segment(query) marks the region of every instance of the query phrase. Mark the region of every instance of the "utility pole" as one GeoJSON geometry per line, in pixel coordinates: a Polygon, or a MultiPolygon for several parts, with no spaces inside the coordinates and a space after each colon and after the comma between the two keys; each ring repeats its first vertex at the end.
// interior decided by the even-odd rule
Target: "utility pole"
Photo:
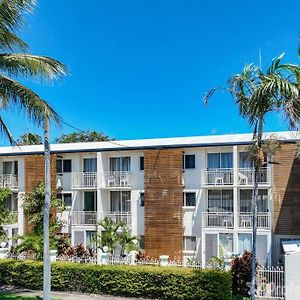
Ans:
{"type": "Polygon", "coordinates": [[[44,152],[45,174],[45,198],[44,207],[43,230],[43,239],[44,243],[43,262],[43,300],[50,300],[51,282],[51,276],[50,255],[49,251],[50,246],[49,237],[49,220],[50,212],[51,190],[51,186],[50,155],[49,132],[50,128],[49,121],[49,114],[45,111],[44,124],[44,152]]]}

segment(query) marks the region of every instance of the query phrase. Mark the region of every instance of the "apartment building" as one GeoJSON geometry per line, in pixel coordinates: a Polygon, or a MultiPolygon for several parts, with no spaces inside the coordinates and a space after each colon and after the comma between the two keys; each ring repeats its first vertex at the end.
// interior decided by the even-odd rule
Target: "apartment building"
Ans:
{"type": "MultiPolygon", "coordinates": [[[[70,144],[51,144],[52,166],[52,189],[64,201],[66,209],[57,215],[64,223],[62,232],[69,233],[73,244],[84,243],[87,247],[91,246],[91,239],[100,228],[98,222],[105,217],[126,222],[134,235],[138,236],[146,255],[156,258],[160,255],[164,254],[175,260],[184,260],[193,258],[205,265],[212,256],[223,256],[228,258],[234,253],[241,253],[245,250],[251,250],[252,236],[252,223],[251,202],[254,179],[253,167],[245,154],[247,145],[251,143],[252,134],[205,136],[70,144]]],[[[277,132],[277,137],[282,143],[281,147],[275,155],[267,161],[259,176],[258,222],[258,240],[257,247],[259,263],[264,264],[276,263],[282,255],[281,241],[300,238],[300,161],[295,158],[297,135],[293,132],[277,132]]],[[[23,215],[22,201],[25,193],[31,191],[44,176],[43,153],[43,146],[0,147],[0,185],[11,188],[13,192],[12,198],[7,199],[7,207],[16,214],[15,223],[5,226],[9,237],[28,232],[30,228],[23,215]]],[[[10,246],[15,243],[11,238],[8,242],[10,246]]]]}

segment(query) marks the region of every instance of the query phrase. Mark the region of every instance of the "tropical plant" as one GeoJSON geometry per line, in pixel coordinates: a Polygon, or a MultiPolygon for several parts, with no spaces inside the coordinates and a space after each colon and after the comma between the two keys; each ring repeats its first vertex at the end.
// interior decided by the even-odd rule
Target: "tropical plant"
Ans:
{"type": "Polygon", "coordinates": [[[81,132],[76,132],[68,134],[64,134],[60,137],[54,140],[56,141],[53,142],[58,143],[72,143],[87,142],[91,142],[108,141],[113,140],[101,132],[91,131],[83,131],[81,132]]]}
{"type": "MultiPolygon", "coordinates": [[[[16,247],[15,252],[17,254],[24,252],[33,252],[36,256],[37,260],[41,258],[43,253],[43,210],[45,195],[45,186],[43,182],[39,182],[35,188],[29,193],[25,195],[23,206],[24,214],[27,220],[32,227],[31,232],[23,236],[16,237],[22,242],[16,247]]],[[[59,240],[59,236],[57,236],[57,231],[62,225],[61,223],[53,213],[54,210],[62,210],[64,207],[62,200],[56,198],[54,193],[52,193],[51,203],[50,224],[50,245],[51,249],[56,249],[59,240]]]]}
{"type": "MultiPolygon", "coordinates": [[[[250,289],[251,278],[252,258],[252,253],[248,251],[246,251],[240,256],[238,256],[233,259],[231,267],[232,279],[233,295],[238,296],[245,297],[249,297],[250,289]]],[[[257,266],[257,262],[255,261],[256,266],[257,266]]]]}
{"type": "Polygon", "coordinates": [[[0,241],[4,241],[5,240],[7,236],[5,231],[4,229],[4,225],[12,223],[11,220],[12,216],[11,213],[7,207],[5,203],[6,199],[12,195],[12,191],[6,188],[2,188],[1,190],[0,188],[0,241]]]}
{"type": "Polygon", "coordinates": [[[115,254],[117,249],[119,249],[121,255],[128,253],[133,250],[138,250],[137,239],[135,236],[132,236],[125,223],[121,221],[116,221],[116,222],[106,216],[102,221],[99,222],[99,226],[101,227],[101,233],[97,234],[96,241],[96,246],[104,252],[107,252],[111,254],[115,254]]]}
{"type": "Polygon", "coordinates": [[[19,146],[28,145],[38,145],[42,144],[42,137],[40,135],[32,133],[26,133],[22,135],[21,135],[17,141],[17,143],[19,146]]]}
{"type": "MultiPolygon", "coordinates": [[[[253,210],[253,239],[252,252],[254,258],[252,264],[251,299],[255,300],[255,290],[256,274],[255,263],[256,259],[257,211],[258,189],[259,176],[261,168],[265,163],[265,156],[264,152],[265,138],[263,135],[265,122],[268,115],[272,113],[280,113],[288,123],[290,129],[297,129],[299,124],[300,112],[300,67],[295,64],[285,64],[281,62],[285,54],[283,54],[273,59],[271,64],[265,72],[258,66],[251,64],[244,67],[241,74],[234,75],[229,81],[227,90],[230,92],[239,108],[240,115],[247,120],[249,124],[253,129],[253,142],[250,148],[254,154],[252,158],[254,165],[254,183],[252,204],[253,210]]],[[[209,99],[218,89],[214,88],[205,95],[204,100],[207,104],[209,99]]]]}
{"type": "MultiPolygon", "coordinates": [[[[25,195],[24,203],[23,206],[24,214],[30,224],[32,224],[32,232],[36,234],[42,234],[43,230],[43,211],[45,195],[45,186],[43,182],[39,182],[33,190],[25,195]]],[[[64,209],[64,204],[62,200],[56,197],[55,193],[52,193],[51,202],[50,223],[50,232],[55,233],[62,225],[54,215],[53,212],[56,208],[61,211],[64,209]]]]}
{"type": "MultiPolygon", "coordinates": [[[[16,80],[22,77],[26,79],[30,77],[38,78],[47,81],[59,78],[66,74],[66,67],[58,61],[47,56],[39,56],[26,53],[28,46],[17,34],[21,26],[24,25],[26,16],[32,12],[36,4],[36,0],[2,0],[0,3],[0,99],[1,112],[10,111],[12,107],[26,113],[27,117],[34,121],[38,125],[42,125],[45,115],[49,115],[55,122],[59,123],[59,117],[50,105],[43,99],[38,96],[35,92],[16,80]],[[15,53],[15,51],[21,51],[21,53],[15,53]]],[[[14,139],[2,116],[0,114],[0,130],[4,136],[6,136],[11,144],[16,144],[14,139]]]]}

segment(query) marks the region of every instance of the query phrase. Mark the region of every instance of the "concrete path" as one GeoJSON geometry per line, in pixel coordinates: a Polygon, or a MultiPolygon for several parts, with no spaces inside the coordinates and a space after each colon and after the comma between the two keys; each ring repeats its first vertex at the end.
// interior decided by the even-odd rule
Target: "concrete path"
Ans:
{"type": "MultiPolygon", "coordinates": [[[[99,300],[110,300],[114,299],[119,300],[146,300],[148,299],[142,298],[127,298],[123,297],[109,296],[90,294],[65,293],[59,292],[51,292],[51,298],[61,300],[86,300],[90,299],[99,300]]],[[[9,286],[1,286],[0,289],[0,297],[2,293],[3,294],[16,294],[22,296],[34,297],[38,297],[42,298],[42,291],[36,291],[18,288],[13,287],[9,286]]]]}

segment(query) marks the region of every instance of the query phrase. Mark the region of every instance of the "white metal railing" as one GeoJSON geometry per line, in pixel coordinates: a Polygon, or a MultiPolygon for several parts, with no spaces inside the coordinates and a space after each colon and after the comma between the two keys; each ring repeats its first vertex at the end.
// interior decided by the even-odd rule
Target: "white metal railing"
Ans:
{"type": "MultiPolygon", "coordinates": [[[[271,227],[271,214],[266,212],[267,213],[259,213],[261,212],[257,213],[257,227],[259,228],[270,229],[271,227]]],[[[253,214],[251,213],[239,213],[239,227],[242,228],[252,228],[253,224],[253,214]]]]}
{"type": "Polygon", "coordinates": [[[73,172],[72,175],[72,188],[96,188],[97,186],[97,173],[95,172],[73,172]]]}
{"type": "Polygon", "coordinates": [[[131,213],[129,212],[104,212],[102,216],[103,218],[106,217],[110,218],[111,219],[115,222],[119,222],[119,221],[123,222],[128,225],[131,225],[131,213]]]}
{"type": "Polygon", "coordinates": [[[96,225],[97,223],[97,212],[93,211],[73,211],[72,214],[72,224],[75,225],[96,225]]]}
{"type": "Polygon", "coordinates": [[[203,220],[202,220],[204,228],[205,227],[218,227],[229,228],[233,228],[234,224],[234,217],[233,212],[205,212],[202,214],[203,220]]]}
{"type": "Polygon", "coordinates": [[[1,175],[0,178],[0,187],[2,188],[6,188],[17,189],[18,187],[18,177],[15,175],[11,174],[7,174],[5,175],[1,175]]]}
{"type": "Polygon", "coordinates": [[[264,267],[258,267],[257,272],[257,298],[260,299],[273,299],[284,300],[285,298],[284,289],[285,291],[284,276],[284,269],[279,267],[272,267],[268,268],[264,267]]]}
{"type": "Polygon", "coordinates": [[[208,169],[202,170],[202,185],[209,186],[218,186],[229,185],[233,185],[233,169],[231,168],[222,168],[218,169],[208,169]]]}
{"type": "Polygon", "coordinates": [[[103,173],[102,177],[104,181],[104,183],[103,181],[104,187],[112,187],[116,188],[121,187],[131,187],[132,185],[132,173],[128,171],[108,171],[103,173]]]}
{"type": "MultiPolygon", "coordinates": [[[[72,214],[72,224],[75,225],[97,225],[97,212],[93,211],[73,211],[72,214]]],[[[99,219],[104,219],[106,216],[116,222],[121,221],[127,224],[127,225],[131,225],[131,213],[129,212],[102,212],[99,217],[99,219]]]]}
{"type": "MultiPolygon", "coordinates": [[[[238,171],[238,184],[243,186],[252,185],[253,185],[255,180],[254,175],[254,169],[248,168],[239,168],[238,171]]],[[[264,185],[269,185],[271,182],[271,172],[270,167],[263,167],[265,168],[261,168],[259,172],[259,184],[264,185]]]]}

